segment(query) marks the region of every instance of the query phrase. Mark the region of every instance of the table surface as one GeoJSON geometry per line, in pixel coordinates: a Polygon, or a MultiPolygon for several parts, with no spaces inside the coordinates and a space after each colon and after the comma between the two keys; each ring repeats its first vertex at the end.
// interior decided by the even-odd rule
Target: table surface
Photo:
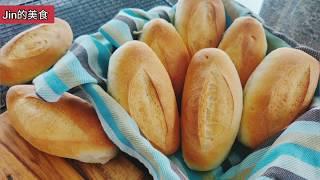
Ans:
{"type": "Polygon", "coordinates": [[[147,169],[135,159],[121,153],[115,158],[105,164],[94,164],[82,163],[78,161],[67,159],[49,155],[38,150],[33,147],[20,136],[17,133],[10,125],[10,121],[7,112],[0,115],[0,179],[24,179],[28,180],[39,179],[90,179],[101,180],[106,179],[111,180],[128,179],[132,180],[151,179],[153,178],[147,173],[147,169]]]}

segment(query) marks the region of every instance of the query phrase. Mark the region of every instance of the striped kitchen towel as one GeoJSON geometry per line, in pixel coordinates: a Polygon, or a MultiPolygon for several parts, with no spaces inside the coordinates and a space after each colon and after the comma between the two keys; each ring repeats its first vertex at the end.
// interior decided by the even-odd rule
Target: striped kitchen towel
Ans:
{"type": "MultiPolygon", "coordinates": [[[[94,34],[81,36],[75,40],[71,49],[53,68],[35,78],[33,82],[36,88],[37,94],[46,101],[51,102],[57,101],[63,93],[79,85],[87,95],[97,113],[106,134],[121,150],[136,158],[146,166],[154,179],[172,180],[177,179],[241,179],[248,178],[255,179],[259,178],[263,179],[282,178],[287,179],[302,178],[315,179],[320,176],[319,170],[320,166],[320,106],[315,104],[314,108],[310,110],[287,128],[283,133],[267,142],[265,146],[254,152],[236,143],[227,159],[219,168],[206,172],[198,172],[188,169],[184,162],[180,151],[169,158],[157,150],[141,134],[136,123],[122,107],[106,92],[108,64],[109,58],[115,49],[127,42],[138,38],[144,24],[153,18],[162,18],[173,24],[174,20],[175,8],[160,6],[147,11],[137,9],[123,9],[111,20],[105,24],[94,34]]],[[[269,50],[290,45],[269,31],[267,35],[269,50]]],[[[233,11],[242,11],[238,4],[234,3],[233,11]]],[[[242,15],[250,15],[250,13],[238,13],[242,15]]],[[[227,16],[229,23],[231,18],[227,16]]]]}
{"type": "Polygon", "coordinates": [[[141,134],[135,122],[121,106],[106,92],[106,78],[109,58],[114,49],[126,42],[134,39],[134,35],[142,29],[145,22],[155,18],[163,18],[171,22],[174,16],[174,10],[169,7],[156,7],[147,12],[139,9],[124,9],[110,21],[101,27],[98,32],[90,35],[84,35],[77,38],[69,52],[49,71],[39,76],[33,80],[38,95],[48,102],[54,102],[58,100],[62,94],[72,88],[80,85],[87,94],[92,103],[95,108],[104,130],[110,139],[123,151],[136,158],[146,166],[152,176],[156,179],[187,179],[181,171],[164,155],[154,148],[141,134]]]}
{"type": "Polygon", "coordinates": [[[223,174],[220,178],[225,179],[291,179],[308,179],[313,180],[319,179],[320,175],[320,106],[319,106],[310,110],[300,117],[285,130],[276,140],[271,146],[264,147],[251,154],[238,165],[233,167],[223,174]]]}

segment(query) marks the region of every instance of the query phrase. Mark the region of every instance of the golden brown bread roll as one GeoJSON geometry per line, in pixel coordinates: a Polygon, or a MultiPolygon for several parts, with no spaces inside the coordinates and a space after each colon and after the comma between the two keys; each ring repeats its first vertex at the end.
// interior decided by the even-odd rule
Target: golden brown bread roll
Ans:
{"type": "Polygon", "coordinates": [[[243,87],[244,87],[247,80],[258,64],[262,61],[266,54],[267,48],[267,42],[263,27],[261,23],[255,19],[251,17],[240,17],[235,20],[228,29],[225,33],[222,40],[219,45],[219,48],[225,51],[229,56],[235,65],[240,77],[241,82],[243,87]]]}
{"type": "Polygon", "coordinates": [[[272,136],[279,132],[290,124],[309,104],[314,94],[318,82],[319,76],[320,66],[318,61],[309,55],[299,50],[288,48],[280,48],[269,53],[262,62],[251,75],[245,87],[244,94],[244,107],[239,134],[239,138],[242,143],[252,148],[255,148],[265,141],[267,138],[272,136]]]}
{"type": "Polygon", "coordinates": [[[157,55],[168,72],[172,82],[175,92],[177,99],[181,99],[185,75],[189,64],[190,58],[188,51],[182,39],[176,30],[173,25],[164,20],[159,19],[152,20],[144,26],[142,34],[140,40],[146,43],[157,55]]]}
{"type": "Polygon", "coordinates": [[[179,145],[179,120],[176,100],[170,78],[165,68],[152,49],[142,42],[136,41],[130,41],[123,45],[114,52],[110,58],[108,73],[108,90],[113,97],[120,103],[137,123],[138,126],[144,135],[154,146],[165,154],[171,154],[175,152],[179,145]]]}
{"type": "Polygon", "coordinates": [[[1,48],[0,53],[0,85],[11,85],[28,82],[38,75],[46,70],[58,61],[65,53],[71,45],[73,37],[72,30],[67,22],[58,18],[55,18],[55,24],[41,24],[19,34],[12,39],[1,48]]]}
{"type": "Polygon", "coordinates": [[[242,110],[242,89],[239,77],[235,67],[226,53],[219,49],[207,48],[196,53],[192,59],[187,72],[184,88],[182,103],[182,146],[183,156],[186,163],[191,169],[202,171],[210,170],[220,165],[228,154],[233,144],[239,128],[242,110]]]}
{"type": "Polygon", "coordinates": [[[114,157],[117,153],[117,149],[105,134],[100,124],[100,122],[94,109],[90,104],[80,98],[66,92],[56,103],[48,103],[39,98],[35,93],[34,85],[18,85],[10,88],[7,94],[7,106],[11,124],[19,134],[31,144],[38,149],[49,154],[78,160],[81,161],[91,163],[105,163],[114,157]]]}
{"type": "Polygon", "coordinates": [[[221,0],[179,0],[177,4],[175,18],[175,26],[186,44],[190,54],[193,55],[199,50],[205,48],[213,47],[217,47],[220,41],[225,30],[226,22],[225,17],[225,13],[223,4],[221,0]]]}

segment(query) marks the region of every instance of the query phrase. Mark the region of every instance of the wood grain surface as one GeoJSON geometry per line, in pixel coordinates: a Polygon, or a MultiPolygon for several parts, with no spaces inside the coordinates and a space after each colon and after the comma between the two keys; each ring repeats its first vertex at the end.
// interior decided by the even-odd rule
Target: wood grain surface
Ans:
{"type": "Polygon", "coordinates": [[[121,153],[115,158],[105,164],[92,164],[82,163],[78,161],[57,157],[41,152],[33,147],[20,136],[16,132],[10,125],[8,115],[6,112],[0,115],[0,179],[6,179],[10,180],[15,179],[24,179],[28,180],[39,179],[68,179],[66,180],[89,179],[99,180],[101,179],[120,180],[124,180],[128,179],[133,180],[148,179],[152,179],[143,165],[132,158],[121,153]]]}

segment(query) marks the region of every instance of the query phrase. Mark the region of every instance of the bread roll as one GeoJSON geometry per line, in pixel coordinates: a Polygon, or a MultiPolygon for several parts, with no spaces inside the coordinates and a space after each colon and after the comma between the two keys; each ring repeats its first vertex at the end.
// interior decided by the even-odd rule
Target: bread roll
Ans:
{"type": "Polygon", "coordinates": [[[251,17],[240,17],[235,20],[228,29],[225,33],[221,42],[219,45],[219,48],[225,51],[229,56],[235,65],[240,77],[241,82],[243,87],[244,87],[247,80],[258,64],[262,61],[265,56],[267,49],[267,42],[263,27],[261,23],[255,19],[251,17]]]}
{"type": "Polygon", "coordinates": [[[123,45],[114,52],[110,58],[108,73],[108,90],[113,97],[121,104],[136,122],[141,131],[144,135],[154,146],[165,154],[171,154],[175,152],[179,145],[179,120],[176,100],[170,78],[165,68],[152,49],[142,42],[136,41],[130,41],[123,45]]]}
{"type": "Polygon", "coordinates": [[[252,148],[256,148],[268,138],[279,132],[290,124],[309,104],[313,96],[318,83],[320,67],[319,62],[309,55],[299,50],[288,48],[280,48],[271,52],[256,69],[250,77],[245,87],[244,94],[244,107],[239,134],[239,138],[242,143],[252,148]]]}
{"type": "Polygon", "coordinates": [[[140,40],[146,43],[157,55],[168,72],[173,85],[174,90],[178,100],[182,95],[182,91],[184,82],[185,74],[187,70],[189,64],[190,58],[186,47],[182,39],[176,30],[173,25],[164,20],[158,19],[152,20],[144,26],[142,34],[140,40]]]}
{"type": "Polygon", "coordinates": [[[45,71],[59,60],[65,53],[71,45],[73,37],[72,30],[67,22],[58,18],[55,18],[55,24],[41,24],[19,34],[12,39],[1,48],[0,53],[0,84],[9,86],[11,85],[23,83],[30,81],[39,74],[45,71]]]}
{"type": "Polygon", "coordinates": [[[225,13],[223,4],[221,0],[179,0],[176,7],[175,21],[175,25],[182,38],[186,44],[189,51],[192,56],[199,50],[205,48],[213,47],[217,47],[220,41],[225,30],[226,22],[225,13]]]}
{"type": "Polygon", "coordinates": [[[202,171],[210,170],[220,165],[228,154],[233,144],[239,128],[242,110],[242,89],[239,77],[235,67],[227,54],[221,50],[212,48],[207,48],[196,53],[192,59],[187,72],[184,88],[182,104],[182,149],[185,162],[192,169],[202,171]]]}
{"type": "Polygon", "coordinates": [[[37,149],[52,155],[74,159],[85,162],[92,163],[105,163],[115,156],[117,152],[117,149],[107,137],[104,132],[100,124],[100,122],[94,109],[89,103],[73,95],[66,93],[56,103],[48,103],[39,98],[35,93],[34,85],[18,85],[10,88],[7,94],[7,105],[9,117],[12,125],[19,134],[37,149]]]}

